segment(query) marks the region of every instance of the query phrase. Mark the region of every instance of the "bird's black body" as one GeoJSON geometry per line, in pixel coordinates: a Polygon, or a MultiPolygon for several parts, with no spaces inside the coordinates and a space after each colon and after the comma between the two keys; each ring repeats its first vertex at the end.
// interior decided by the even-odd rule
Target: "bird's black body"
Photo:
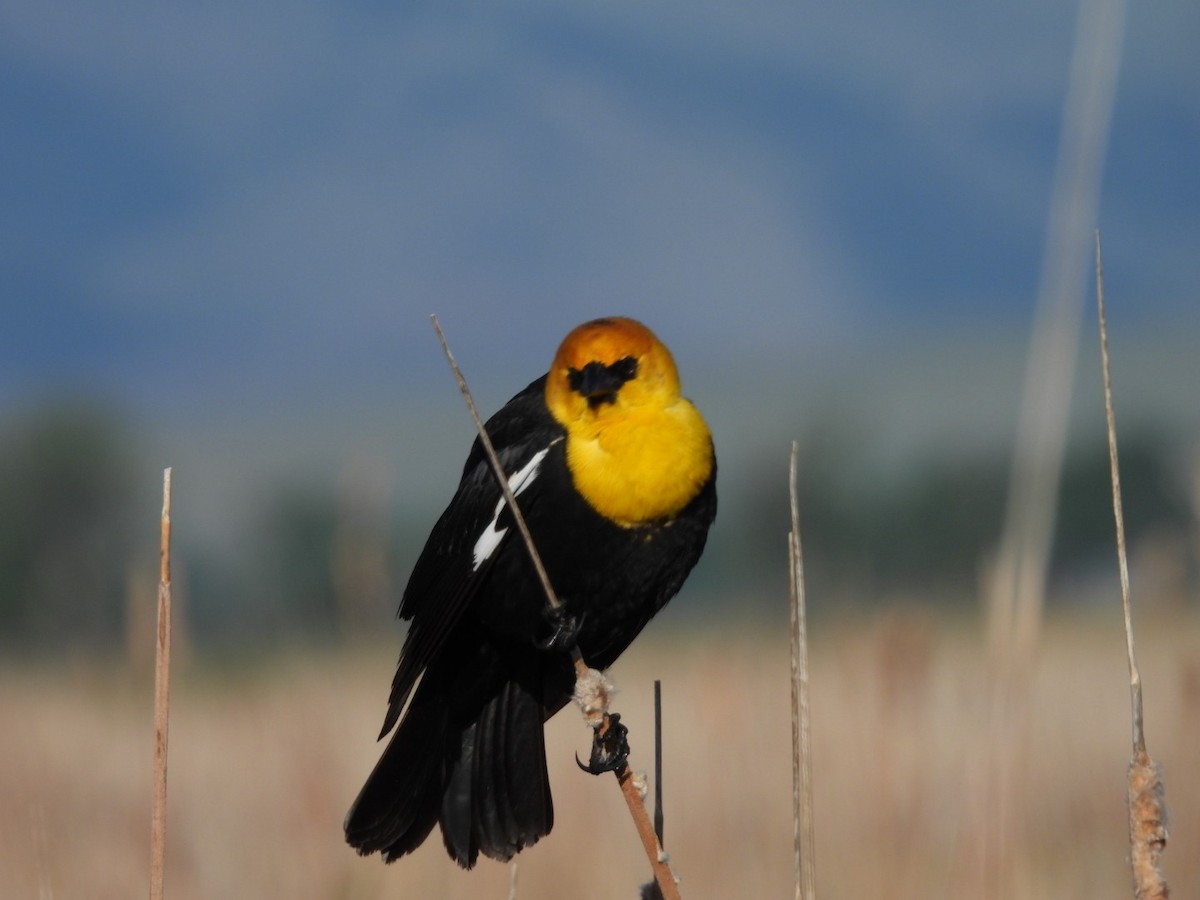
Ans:
{"type": "MultiPolygon", "coordinates": [[[[478,438],[465,464],[459,489],[432,531],[413,570],[400,607],[400,616],[411,622],[395,677],[383,732],[400,725],[346,817],[346,838],[361,853],[381,852],[389,861],[417,849],[440,820],[446,849],[463,867],[473,866],[479,853],[504,861],[549,832],[554,821],[541,726],[572,697],[575,675],[570,655],[552,642],[547,599],[507,506],[494,476],[478,438]],[[481,535],[498,533],[490,552],[479,552],[481,535]]],[[[716,508],[715,469],[686,507],[671,517],[632,526],[618,524],[599,514],[576,490],[566,456],[567,432],[546,407],[544,375],[516,396],[486,425],[566,616],[577,622],[577,645],[589,667],[607,668],[679,588],[702,552],[716,508]],[[524,485],[511,479],[543,453],[524,485]]]]}

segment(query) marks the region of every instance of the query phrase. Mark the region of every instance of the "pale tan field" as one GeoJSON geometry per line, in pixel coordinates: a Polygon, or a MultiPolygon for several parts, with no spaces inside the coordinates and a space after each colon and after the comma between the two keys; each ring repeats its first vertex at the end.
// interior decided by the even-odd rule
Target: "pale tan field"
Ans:
{"type": "MultiPolygon", "coordinates": [[[[895,614],[848,623],[814,622],[811,638],[818,893],[823,898],[1129,898],[1124,782],[1129,750],[1128,689],[1119,612],[1103,621],[1056,621],[1044,633],[1029,702],[1004,741],[990,741],[984,655],[975,629],[939,623],[933,614],[895,614]],[[1006,808],[1014,824],[1006,838],[1000,825],[1006,808]]],[[[507,898],[511,867],[485,860],[469,874],[449,862],[436,835],[415,856],[390,866],[356,856],[341,842],[340,819],[371,764],[396,647],[366,644],[344,652],[298,651],[253,671],[221,671],[194,661],[177,664],[170,735],[167,895],[172,898],[507,898]]],[[[666,842],[689,898],[790,898],[793,894],[788,642],[786,633],[708,632],[668,642],[654,627],[613,671],[621,692],[615,705],[631,727],[636,769],[652,763],[651,681],[663,677],[666,706],[666,842]]],[[[79,662],[0,672],[0,898],[128,898],[147,895],[152,744],[150,672],[79,662]]],[[[613,778],[594,778],[575,770],[574,754],[588,749],[588,733],[570,708],[547,729],[557,820],[553,834],[519,858],[518,897],[632,898],[648,871],[613,778]]],[[[1164,766],[1172,831],[1164,865],[1175,897],[1200,897],[1200,631],[1194,617],[1143,623],[1139,636],[1150,750],[1164,766]]]]}

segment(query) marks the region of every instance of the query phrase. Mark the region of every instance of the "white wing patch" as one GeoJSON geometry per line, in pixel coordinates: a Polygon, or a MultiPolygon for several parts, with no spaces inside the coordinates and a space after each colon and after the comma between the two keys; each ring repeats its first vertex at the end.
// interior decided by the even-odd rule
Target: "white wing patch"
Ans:
{"type": "MultiPolygon", "coordinates": [[[[478,538],[474,546],[472,571],[477,571],[483,562],[487,560],[500,544],[509,528],[498,528],[498,520],[506,504],[503,494],[497,503],[494,515],[491,521],[478,538]]],[[[541,462],[557,440],[534,455],[526,465],[509,477],[508,484],[514,496],[519,496],[536,478],[539,472],[541,462]]]]}

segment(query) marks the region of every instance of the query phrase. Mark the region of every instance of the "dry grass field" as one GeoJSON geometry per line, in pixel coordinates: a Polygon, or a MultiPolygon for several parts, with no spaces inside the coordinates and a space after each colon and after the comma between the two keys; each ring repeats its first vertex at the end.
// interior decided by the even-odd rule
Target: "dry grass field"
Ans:
{"type": "MultiPolygon", "coordinates": [[[[1026,703],[999,741],[990,723],[985,658],[978,629],[914,612],[811,625],[818,894],[823,898],[1130,898],[1124,790],[1129,748],[1128,688],[1118,610],[1103,617],[1052,620],[1045,628],[1026,703]]],[[[435,836],[417,855],[390,866],[356,856],[341,842],[340,819],[378,752],[372,738],[381,720],[396,647],[366,644],[340,651],[300,650],[249,668],[178,660],[172,702],[166,890],[170,898],[507,898],[511,868],[485,860],[471,873],[449,862],[435,836]]],[[[615,707],[631,726],[635,769],[652,765],[651,679],[663,677],[666,712],[666,840],[687,898],[789,898],[793,896],[788,640],[786,632],[712,631],[671,638],[654,628],[613,670],[620,692],[615,707]]],[[[152,737],[152,673],[79,660],[0,672],[0,898],[124,898],[146,895],[148,880],[152,737]]],[[[588,733],[569,708],[547,730],[558,823],[552,835],[520,857],[516,893],[521,899],[633,897],[649,873],[615,783],[576,771],[572,755],[587,751],[588,733]]],[[[1165,770],[1172,833],[1164,863],[1175,897],[1200,896],[1200,631],[1193,616],[1183,612],[1138,624],[1149,746],[1165,770]]]]}

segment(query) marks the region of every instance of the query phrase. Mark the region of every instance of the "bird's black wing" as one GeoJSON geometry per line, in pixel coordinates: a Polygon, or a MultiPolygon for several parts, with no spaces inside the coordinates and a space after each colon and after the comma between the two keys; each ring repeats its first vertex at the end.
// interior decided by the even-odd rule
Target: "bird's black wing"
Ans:
{"type": "MultiPolygon", "coordinates": [[[[418,680],[478,594],[503,546],[521,538],[512,532],[508,515],[496,522],[503,495],[478,437],[467,459],[457,492],[435,525],[413,569],[399,609],[400,618],[411,621],[394,678],[387,713],[380,736],[386,735],[398,720],[406,702],[418,680]]],[[[525,470],[528,477],[520,494],[523,504],[536,501],[536,467],[549,447],[563,438],[563,431],[544,406],[544,375],[515,396],[485,424],[511,485],[515,475],[525,470]]]]}

